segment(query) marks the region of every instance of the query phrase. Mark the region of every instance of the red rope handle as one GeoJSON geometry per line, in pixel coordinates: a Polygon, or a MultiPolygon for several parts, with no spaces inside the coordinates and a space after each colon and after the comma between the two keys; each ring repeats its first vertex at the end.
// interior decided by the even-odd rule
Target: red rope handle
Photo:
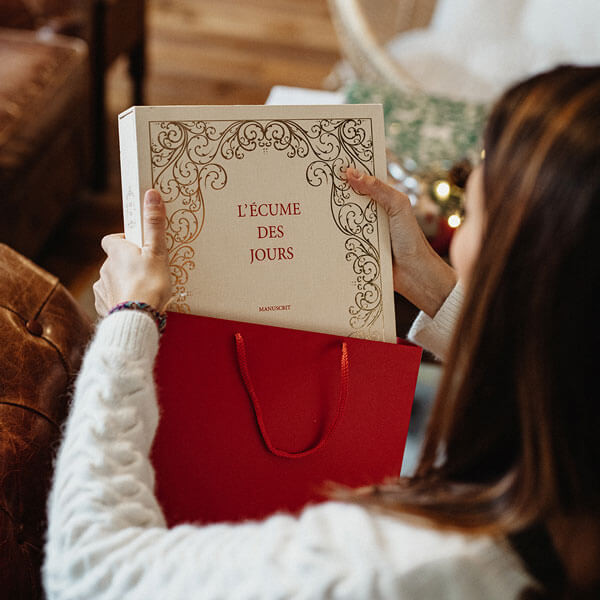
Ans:
{"type": "Polygon", "coordinates": [[[305,457],[323,448],[333,433],[345,409],[348,392],[349,366],[347,343],[342,342],[340,389],[338,406],[336,414],[327,431],[317,444],[305,450],[297,452],[289,452],[276,448],[273,444],[266,430],[261,407],[254,386],[250,377],[244,340],[241,333],[236,333],[235,338],[238,364],[245,387],[251,400],[259,429],[264,442],[270,452],[277,456],[285,458],[300,458],[305,457]]]}

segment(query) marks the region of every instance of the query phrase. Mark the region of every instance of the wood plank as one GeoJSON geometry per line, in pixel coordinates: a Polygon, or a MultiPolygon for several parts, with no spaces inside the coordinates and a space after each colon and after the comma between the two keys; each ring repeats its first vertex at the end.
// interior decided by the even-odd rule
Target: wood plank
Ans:
{"type": "Polygon", "coordinates": [[[236,9],[241,3],[253,7],[254,15],[253,20],[262,14],[270,15],[276,13],[286,13],[293,16],[297,14],[300,6],[303,12],[317,15],[326,20],[330,17],[326,0],[217,0],[183,0],[150,0],[149,4],[152,10],[163,13],[176,11],[191,15],[202,8],[216,4],[222,7],[226,13],[236,9]]]}
{"type": "Polygon", "coordinates": [[[179,12],[172,10],[159,13],[155,12],[150,15],[149,24],[157,38],[164,36],[181,40],[192,35],[198,43],[201,38],[208,36],[220,36],[232,41],[237,40],[266,43],[301,48],[305,51],[316,50],[338,55],[338,45],[332,23],[321,16],[308,13],[303,8],[299,12],[296,4],[293,20],[288,12],[266,11],[263,6],[259,11],[254,5],[246,3],[236,3],[231,10],[226,10],[221,3],[212,2],[208,4],[202,3],[196,10],[188,12],[179,12]]]}
{"type": "Polygon", "coordinates": [[[252,48],[238,49],[228,46],[191,47],[177,44],[155,44],[149,51],[149,56],[156,66],[170,64],[168,68],[157,66],[152,70],[153,76],[160,76],[166,73],[186,79],[199,77],[215,79],[227,82],[237,82],[244,85],[254,86],[258,83],[268,85],[282,84],[309,87],[321,87],[322,81],[330,71],[331,67],[328,63],[313,62],[298,58],[275,55],[266,60],[263,53],[252,48]],[[185,59],[180,58],[184,55],[185,59]]]}

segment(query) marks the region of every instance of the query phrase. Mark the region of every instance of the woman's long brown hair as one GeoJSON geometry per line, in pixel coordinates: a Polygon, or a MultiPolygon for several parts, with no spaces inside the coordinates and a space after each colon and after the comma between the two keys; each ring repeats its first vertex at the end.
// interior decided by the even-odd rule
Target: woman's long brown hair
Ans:
{"type": "Polygon", "coordinates": [[[493,108],[485,133],[484,191],[487,222],[479,255],[456,329],[415,477],[379,487],[360,498],[368,504],[426,517],[439,527],[502,535],[521,530],[553,514],[600,513],[600,365],[599,358],[600,244],[600,67],[562,67],[528,80],[510,89],[493,108]]]}

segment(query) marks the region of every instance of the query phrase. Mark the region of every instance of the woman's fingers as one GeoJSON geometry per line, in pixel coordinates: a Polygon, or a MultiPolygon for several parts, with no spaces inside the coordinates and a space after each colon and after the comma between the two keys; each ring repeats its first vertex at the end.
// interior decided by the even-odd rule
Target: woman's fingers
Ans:
{"type": "Polygon", "coordinates": [[[94,287],[96,302],[96,308],[101,315],[119,303],[127,301],[145,302],[161,310],[172,296],[166,241],[166,212],[164,204],[158,192],[151,190],[145,194],[144,213],[144,244],[142,248],[124,238],[124,234],[114,234],[106,236],[102,239],[102,247],[108,256],[100,270],[100,280],[94,287]]]}
{"type": "Polygon", "coordinates": [[[166,228],[166,211],[160,195],[156,190],[151,189],[146,192],[144,200],[144,219],[143,223],[144,237],[144,247],[159,256],[166,256],[167,252],[165,232],[166,228]]]}
{"type": "Polygon", "coordinates": [[[370,197],[386,211],[389,217],[393,262],[394,282],[395,290],[431,316],[435,314],[457,280],[454,271],[431,248],[417,221],[407,196],[372,176],[359,173],[354,167],[346,170],[347,181],[357,193],[370,197]]]}
{"type": "Polygon", "coordinates": [[[110,234],[103,237],[101,241],[101,246],[105,253],[108,255],[110,251],[114,246],[116,241],[121,241],[125,239],[124,233],[113,233],[115,234],[110,234]]]}
{"type": "Polygon", "coordinates": [[[390,217],[410,209],[410,202],[407,196],[373,176],[359,173],[356,169],[350,167],[346,169],[347,181],[357,193],[368,196],[374,199],[377,203],[381,205],[390,217]]]}
{"type": "Polygon", "coordinates": [[[105,298],[105,292],[103,284],[101,279],[100,279],[94,283],[93,288],[94,295],[95,301],[95,308],[97,313],[101,318],[107,315],[108,309],[105,298]]]}

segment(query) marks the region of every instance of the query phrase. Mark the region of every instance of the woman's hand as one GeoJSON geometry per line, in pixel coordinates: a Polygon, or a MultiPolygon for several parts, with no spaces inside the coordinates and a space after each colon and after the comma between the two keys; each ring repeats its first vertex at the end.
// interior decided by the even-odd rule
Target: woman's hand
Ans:
{"type": "Polygon", "coordinates": [[[165,207],[159,193],[153,189],[145,193],[144,204],[144,244],[142,248],[124,239],[124,234],[114,234],[103,237],[102,247],[108,256],[100,270],[100,279],[94,284],[95,306],[99,316],[105,316],[111,308],[122,302],[129,301],[145,302],[162,312],[172,296],[165,235],[166,225],[165,207]]]}
{"type": "Polygon", "coordinates": [[[387,212],[389,219],[393,261],[394,289],[431,317],[435,315],[457,282],[456,272],[432,249],[418,223],[407,196],[372,176],[361,174],[353,167],[346,170],[347,181],[357,193],[369,196],[374,200],[387,212]]]}

